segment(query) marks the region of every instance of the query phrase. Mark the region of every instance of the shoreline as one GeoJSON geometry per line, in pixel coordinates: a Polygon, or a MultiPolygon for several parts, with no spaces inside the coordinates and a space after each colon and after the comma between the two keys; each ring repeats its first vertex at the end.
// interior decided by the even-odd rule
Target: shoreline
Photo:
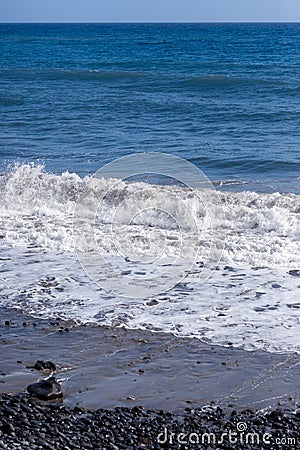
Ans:
{"type": "Polygon", "coordinates": [[[205,343],[199,339],[178,337],[166,333],[88,325],[77,326],[71,321],[33,318],[22,314],[16,310],[0,309],[0,337],[2,360],[0,379],[0,392],[9,393],[25,392],[26,386],[46,377],[30,367],[38,360],[51,360],[57,367],[55,375],[62,388],[64,396],[64,404],[71,408],[76,406],[93,409],[99,408],[130,407],[142,404],[145,408],[164,409],[177,413],[188,407],[196,408],[208,405],[212,401],[221,406],[232,404],[236,407],[262,409],[284,404],[296,409],[299,401],[300,354],[276,354],[258,350],[250,352],[230,346],[222,347],[205,343]]]}
{"type": "Polygon", "coordinates": [[[299,427],[300,409],[299,387],[300,356],[296,354],[286,355],[273,354],[261,351],[248,352],[238,348],[210,345],[194,338],[181,338],[164,333],[89,325],[77,326],[71,321],[33,318],[22,314],[18,310],[0,309],[0,336],[2,359],[0,379],[0,447],[10,450],[27,449],[146,449],[233,448],[233,439],[238,439],[234,444],[239,449],[274,449],[295,449],[300,441],[299,427]],[[32,367],[37,360],[51,360],[56,366],[55,376],[63,391],[64,398],[52,401],[42,401],[25,392],[28,385],[48,377],[32,367]]]}

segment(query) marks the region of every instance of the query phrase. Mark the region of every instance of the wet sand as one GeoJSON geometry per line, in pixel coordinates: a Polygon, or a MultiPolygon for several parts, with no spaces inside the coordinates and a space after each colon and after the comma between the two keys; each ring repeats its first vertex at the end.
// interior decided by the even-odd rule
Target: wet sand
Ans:
{"type": "Polygon", "coordinates": [[[0,330],[1,358],[0,391],[4,393],[14,393],[25,392],[27,385],[46,377],[35,370],[27,367],[32,365],[38,360],[52,360],[57,367],[56,378],[61,384],[64,395],[64,405],[72,407],[77,406],[88,409],[142,406],[158,410],[162,409],[177,413],[187,408],[199,408],[205,405],[214,404],[222,407],[253,408],[257,409],[270,408],[280,405],[287,405],[292,409],[299,407],[300,354],[273,354],[261,351],[247,352],[241,349],[209,345],[197,339],[182,338],[167,334],[120,328],[110,328],[98,326],[77,326],[73,323],[60,320],[42,320],[30,318],[22,315],[16,310],[0,310],[0,330]]]}

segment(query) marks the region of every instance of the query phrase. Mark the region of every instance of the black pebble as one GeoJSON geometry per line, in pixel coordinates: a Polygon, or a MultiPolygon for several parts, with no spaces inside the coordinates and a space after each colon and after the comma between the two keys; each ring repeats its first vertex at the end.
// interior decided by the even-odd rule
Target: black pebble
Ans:
{"type": "Polygon", "coordinates": [[[153,299],[147,302],[146,303],[147,306],[153,306],[158,304],[159,302],[157,300],[153,299]]]}
{"type": "Polygon", "coordinates": [[[50,400],[59,398],[63,397],[63,395],[60,384],[56,381],[55,377],[48,378],[50,379],[39,381],[41,382],[34,383],[27,386],[27,390],[29,394],[33,395],[42,400],[50,400]]]}
{"type": "Polygon", "coordinates": [[[293,269],[288,272],[291,276],[300,277],[300,270],[294,269],[293,269]]]}
{"type": "Polygon", "coordinates": [[[2,432],[6,434],[10,434],[14,433],[15,430],[13,425],[10,423],[6,423],[1,426],[1,428],[2,432]]]}
{"type": "Polygon", "coordinates": [[[50,361],[37,360],[34,366],[29,367],[39,371],[48,370],[55,371],[56,369],[56,367],[54,363],[50,361]]]}
{"type": "MultiPolygon", "coordinates": [[[[38,399],[23,393],[14,395],[0,394],[0,448],[15,450],[36,449],[59,449],[130,450],[140,449],[155,450],[167,449],[171,450],[204,448],[228,450],[238,449],[256,450],[261,449],[286,450],[297,447],[293,445],[259,445],[256,440],[245,443],[245,433],[243,444],[238,442],[232,443],[226,438],[221,446],[209,445],[200,446],[193,444],[181,445],[174,439],[182,432],[186,434],[196,433],[200,436],[206,433],[232,432],[234,440],[240,438],[242,434],[237,434],[237,422],[247,423],[247,432],[254,432],[261,436],[265,433],[274,437],[284,438],[288,437],[293,439],[296,444],[299,438],[299,426],[300,410],[295,412],[294,404],[266,411],[257,411],[253,408],[242,409],[231,403],[221,408],[217,403],[211,402],[211,407],[199,408],[189,404],[179,415],[165,410],[151,410],[138,406],[109,409],[88,410],[77,407],[71,408],[57,402],[45,404],[38,399]],[[169,434],[175,432],[173,443],[159,444],[157,438],[166,429],[169,434]]],[[[46,384],[57,383],[53,378],[34,385],[46,384]]]]}

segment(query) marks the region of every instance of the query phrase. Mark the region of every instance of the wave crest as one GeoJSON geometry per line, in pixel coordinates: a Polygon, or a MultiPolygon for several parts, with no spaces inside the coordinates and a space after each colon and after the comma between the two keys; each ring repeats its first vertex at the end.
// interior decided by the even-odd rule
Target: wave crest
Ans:
{"type": "MultiPolygon", "coordinates": [[[[252,192],[218,192],[219,200],[222,207],[222,218],[219,223],[214,224],[214,229],[209,228],[209,218],[207,212],[209,208],[219,208],[210,192],[201,191],[200,201],[197,193],[177,186],[163,186],[137,182],[130,183],[120,180],[88,177],[82,178],[76,174],[66,172],[60,175],[45,172],[42,166],[26,164],[15,166],[12,170],[0,176],[0,186],[2,194],[0,202],[0,217],[3,240],[13,246],[35,244],[46,248],[73,251],[72,223],[76,202],[82,202],[82,209],[87,220],[95,220],[89,216],[90,207],[101,200],[96,219],[99,232],[99,238],[106,253],[114,253],[113,246],[108,245],[108,233],[112,233],[111,225],[114,225],[113,233],[120,233],[124,234],[138,231],[146,238],[153,227],[168,233],[171,241],[179,231],[172,217],[163,213],[164,205],[168,203],[168,209],[182,217],[181,225],[192,232],[194,222],[203,232],[203,242],[210,232],[217,233],[217,238],[225,242],[224,259],[231,262],[273,266],[278,264],[286,267],[292,265],[300,264],[300,196],[293,194],[264,194],[252,192]],[[143,213],[136,215],[132,213],[140,208],[143,213]],[[136,204],[137,198],[140,204],[136,204]]],[[[157,242],[158,249],[161,242],[157,242]]]]}

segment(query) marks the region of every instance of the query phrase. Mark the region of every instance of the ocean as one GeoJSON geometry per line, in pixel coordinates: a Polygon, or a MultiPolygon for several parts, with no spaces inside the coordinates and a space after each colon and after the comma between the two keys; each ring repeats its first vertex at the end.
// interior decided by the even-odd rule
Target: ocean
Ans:
{"type": "Polygon", "coordinates": [[[299,125],[300,69],[300,43],[299,24],[175,24],[0,24],[0,112],[1,116],[0,179],[0,301],[2,306],[19,308],[22,312],[40,317],[68,317],[82,323],[94,323],[169,332],[184,336],[192,336],[224,346],[232,345],[250,350],[263,349],[272,352],[299,352],[300,336],[299,300],[300,274],[300,141],[299,125]]]}

